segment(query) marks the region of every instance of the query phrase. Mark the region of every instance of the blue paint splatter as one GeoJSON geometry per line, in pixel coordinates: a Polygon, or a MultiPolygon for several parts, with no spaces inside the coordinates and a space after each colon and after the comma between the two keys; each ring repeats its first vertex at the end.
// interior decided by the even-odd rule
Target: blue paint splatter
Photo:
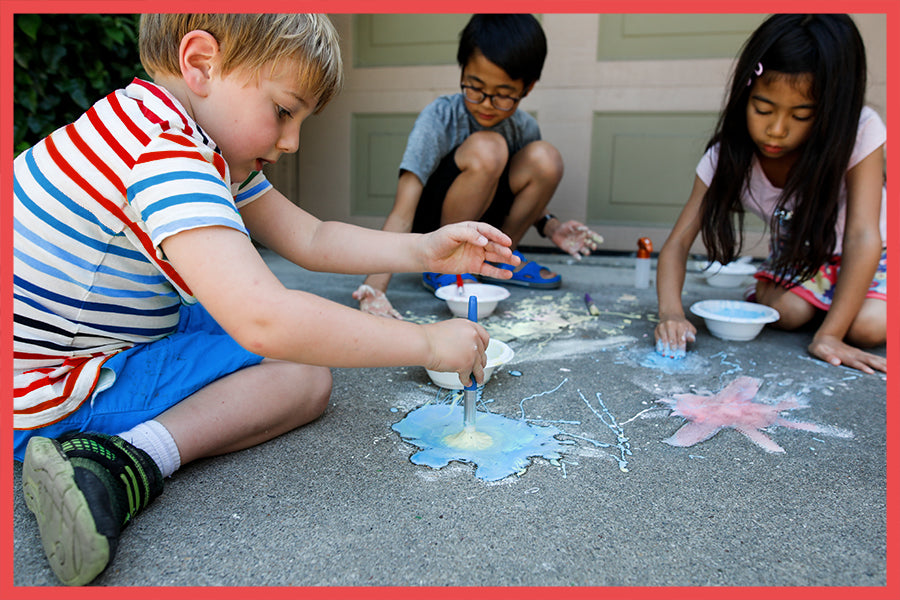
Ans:
{"type": "Polygon", "coordinates": [[[603,401],[599,392],[595,394],[601,411],[596,410],[579,390],[578,394],[588,407],[616,436],[617,441],[616,448],[620,451],[618,456],[612,455],[618,463],[620,471],[628,473],[628,461],[626,457],[632,455],[629,438],[624,434],[624,430],[621,425],[617,422],[615,417],[608,409],[603,401]]]}
{"type": "Polygon", "coordinates": [[[640,352],[636,353],[635,360],[640,366],[660,370],[667,374],[672,374],[678,372],[694,372],[702,370],[707,365],[707,361],[695,353],[688,353],[682,358],[676,358],[664,356],[653,350],[645,352],[640,352]]]}
{"type": "Polygon", "coordinates": [[[497,481],[513,474],[521,474],[529,465],[532,457],[542,457],[554,464],[561,458],[565,443],[555,438],[561,431],[553,426],[535,426],[523,420],[516,420],[491,413],[479,412],[476,416],[476,430],[489,435],[494,441],[490,447],[482,449],[451,447],[444,441],[446,437],[463,430],[463,407],[455,405],[426,405],[412,411],[402,420],[392,426],[404,440],[422,449],[409,457],[412,463],[438,469],[454,461],[476,464],[475,476],[486,481],[497,481]]]}

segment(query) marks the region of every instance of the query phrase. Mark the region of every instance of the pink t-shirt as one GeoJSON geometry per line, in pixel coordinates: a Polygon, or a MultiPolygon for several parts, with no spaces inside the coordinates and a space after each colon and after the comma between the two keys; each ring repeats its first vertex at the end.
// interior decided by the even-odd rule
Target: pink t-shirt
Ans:
{"type": "MultiPolygon", "coordinates": [[[[743,193],[742,204],[746,210],[758,216],[766,223],[770,223],[783,189],[774,186],[765,175],[757,157],[753,156],[750,180],[743,193]]],[[[864,107],[861,111],[856,141],[848,165],[848,170],[859,164],[862,160],[886,142],[886,127],[877,113],[869,107],[864,107]]],[[[718,144],[709,149],[701,159],[696,169],[697,176],[708,186],[714,174],[718,156],[718,144]]],[[[842,180],[839,198],[839,211],[836,223],[836,241],[835,254],[841,253],[845,225],[847,192],[846,183],[842,180]]],[[[880,228],[883,246],[886,246],[886,189],[883,185],[880,220],[880,228]]],[[[791,208],[795,202],[791,199],[787,203],[786,208],[791,208]]]]}

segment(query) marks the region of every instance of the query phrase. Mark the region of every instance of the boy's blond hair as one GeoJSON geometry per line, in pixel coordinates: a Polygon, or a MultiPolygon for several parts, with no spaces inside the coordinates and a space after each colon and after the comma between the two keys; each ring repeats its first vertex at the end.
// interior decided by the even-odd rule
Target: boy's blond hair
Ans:
{"type": "Polygon", "coordinates": [[[222,57],[222,75],[239,69],[253,74],[267,64],[272,69],[282,59],[297,59],[301,65],[298,79],[318,97],[316,114],[339,92],[343,79],[342,63],[337,33],[329,19],[325,15],[307,14],[142,14],[140,22],[139,46],[141,62],[148,74],[154,77],[165,74],[180,76],[179,49],[182,38],[188,33],[195,30],[206,31],[217,40],[222,57]]]}

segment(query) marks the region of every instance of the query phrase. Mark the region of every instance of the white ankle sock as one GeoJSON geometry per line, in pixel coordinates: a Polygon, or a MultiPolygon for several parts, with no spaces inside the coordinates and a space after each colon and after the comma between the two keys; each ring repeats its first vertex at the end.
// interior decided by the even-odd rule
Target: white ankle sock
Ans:
{"type": "Polygon", "coordinates": [[[133,445],[147,452],[157,465],[164,478],[173,474],[181,465],[180,454],[173,438],[167,429],[160,423],[154,420],[150,420],[136,426],[130,430],[118,435],[133,445]]]}

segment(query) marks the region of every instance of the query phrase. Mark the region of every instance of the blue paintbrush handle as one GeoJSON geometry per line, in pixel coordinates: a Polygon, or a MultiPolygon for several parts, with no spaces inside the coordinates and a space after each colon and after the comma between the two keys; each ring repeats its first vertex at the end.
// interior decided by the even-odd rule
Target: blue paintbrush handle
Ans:
{"type": "MultiPolygon", "coordinates": [[[[477,296],[471,295],[468,300],[468,319],[473,322],[477,322],[477,296]]],[[[471,376],[472,383],[464,388],[466,390],[473,391],[477,389],[477,385],[474,379],[474,375],[471,376]]]]}

